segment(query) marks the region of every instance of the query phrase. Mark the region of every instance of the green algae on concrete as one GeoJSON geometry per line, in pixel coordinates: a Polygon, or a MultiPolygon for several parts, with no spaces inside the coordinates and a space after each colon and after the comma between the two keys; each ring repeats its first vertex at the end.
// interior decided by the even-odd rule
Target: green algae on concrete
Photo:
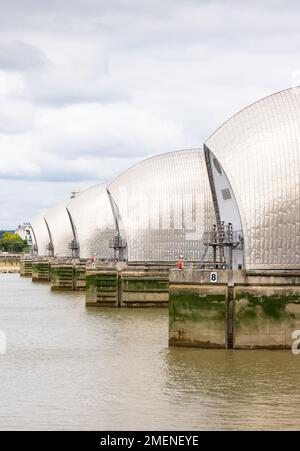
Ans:
{"type": "Polygon", "coordinates": [[[99,307],[104,306],[108,306],[112,307],[117,306],[118,300],[118,281],[117,272],[113,270],[109,270],[105,271],[87,270],[86,275],[86,306],[97,306],[99,307]]]}
{"type": "Polygon", "coordinates": [[[80,262],[76,264],[75,271],[75,290],[78,291],[83,291],[85,290],[86,282],[86,263],[84,262],[80,262]]]}
{"type": "Polygon", "coordinates": [[[86,267],[85,262],[81,261],[77,261],[73,262],[69,260],[65,260],[67,261],[54,262],[51,267],[51,290],[56,291],[79,291],[85,289],[85,283],[86,267]]]}
{"type": "Polygon", "coordinates": [[[20,275],[24,277],[31,277],[32,275],[32,259],[28,258],[24,258],[20,260],[20,275]]]}
{"type": "Polygon", "coordinates": [[[181,288],[175,287],[170,287],[169,310],[169,344],[179,346],[191,346],[206,347],[225,348],[226,345],[225,334],[227,307],[226,287],[218,287],[214,290],[207,286],[195,287],[186,286],[181,288]]]}
{"type": "Polygon", "coordinates": [[[235,291],[235,348],[254,348],[283,349],[290,348],[292,343],[292,332],[300,327],[300,287],[286,287],[237,287],[235,291]]]}
{"type": "Polygon", "coordinates": [[[168,305],[169,289],[169,280],[167,271],[157,271],[151,269],[146,271],[140,268],[128,268],[117,271],[115,267],[109,266],[105,270],[105,267],[95,270],[88,270],[86,277],[86,305],[91,306],[141,307],[151,307],[155,306],[160,307],[168,305]]]}
{"type": "Polygon", "coordinates": [[[157,279],[153,278],[151,279],[141,278],[137,278],[131,279],[123,279],[123,292],[139,292],[160,291],[169,292],[169,283],[168,279],[157,279]]]}
{"type": "Polygon", "coordinates": [[[74,291],[74,280],[73,282],[74,274],[74,266],[72,263],[58,264],[56,263],[51,265],[51,290],[56,291],[74,291]]]}
{"type": "Polygon", "coordinates": [[[32,265],[32,280],[33,282],[37,281],[48,282],[50,281],[50,264],[49,260],[33,260],[32,265]]]}
{"type": "Polygon", "coordinates": [[[121,294],[122,306],[131,307],[167,307],[169,300],[169,278],[168,271],[158,271],[155,269],[148,269],[147,271],[143,271],[137,268],[129,269],[121,273],[121,288],[122,292],[121,294]]]}
{"type": "Polygon", "coordinates": [[[194,269],[180,271],[171,271],[170,278],[170,344],[188,346],[194,346],[211,347],[220,345],[222,333],[228,346],[238,349],[291,349],[293,332],[300,329],[300,271],[270,271],[250,272],[235,270],[217,270],[218,278],[217,283],[210,283],[210,271],[194,269]],[[218,303],[222,304],[222,295],[224,300],[224,310],[218,308],[218,303]],[[219,332],[216,339],[214,335],[219,332]]]}

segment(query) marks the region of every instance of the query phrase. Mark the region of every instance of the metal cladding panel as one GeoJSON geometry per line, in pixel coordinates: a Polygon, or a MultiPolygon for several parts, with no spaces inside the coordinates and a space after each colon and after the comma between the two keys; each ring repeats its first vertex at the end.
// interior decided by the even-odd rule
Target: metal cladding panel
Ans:
{"type": "Polygon", "coordinates": [[[70,247],[70,243],[74,238],[73,234],[70,220],[68,215],[67,210],[65,205],[59,205],[47,211],[44,216],[49,228],[54,249],[54,255],[61,257],[71,257],[72,253],[70,247]]]}
{"type": "Polygon", "coordinates": [[[75,227],[76,235],[80,248],[80,258],[88,258],[93,254],[102,259],[110,259],[114,257],[113,250],[109,248],[109,241],[113,239],[116,234],[115,223],[110,202],[105,184],[99,184],[84,191],[71,200],[67,206],[67,208],[72,218],[75,227]]]}
{"type": "Polygon", "coordinates": [[[203,232],[210,228],[215,219],[203,150],[184,150],[161,155],[145,160],[129,169],[118,177],[108,188],[118,208],[126,234],[128,258],[129,261],[175,261],[181,253],[187,259],[201,259],[203,252],[203,232]]]}
{"type": "Polygon", "coordinates": [[[44,218],[44,215],[40,215],[32,220],[31,225],[31,227],[33,231],[31,234],[33,242],[37,247],[38,251],[38,255],[43,256],[47,255],[49,253],[48,252],[46,248],[50,241],[49,235],[44,218]]]}
{"type": "Polygon", "coordinates": [[[300,88],[298,87],[277,93],[251,105],[233,117],[222,126],[209,138],[205,144],[218,159],[226,173],[236,197],[241,217],[244,232],[245,244],[245,264],[247,269],[300,269],[300,88]]]}

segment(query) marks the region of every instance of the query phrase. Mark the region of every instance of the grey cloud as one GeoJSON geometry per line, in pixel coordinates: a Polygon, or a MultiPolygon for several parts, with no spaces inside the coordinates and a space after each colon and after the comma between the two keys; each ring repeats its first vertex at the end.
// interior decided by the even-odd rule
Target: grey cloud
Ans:
{"type": "Polygon", "coordinates": [[[19,71],[30,71],[42,68],[47,64],[47,59],[44,53],[38,48],[26,42],[18,41],[14,41],[6,44],[0,45],[0,69],[6,70],[19,71]]]}
{"type": "Polygon", "coordinates": [[[122,102],[130,102],[130,95],[128,91],[120,86],[114,85],[108,77],[89,80],[83,80],[73,75],[68,79],[63,72],[59,78],[59,72],[53,77],[46,73],[40,74],[33,76],[28,80],[26,88],[26,97],[31,99],[32,102],[43,105],[56,106],[62,106],[83,103],[99,103],[122,102]]]}
{"type": "Polygon", "coordinates": [[[1,11],[0,20],[2,27],[16,26],[18,27],[21,23],[24,27],[31,26],[41,29],[46,26],[49,28],[58,29],[63,25],[69,25],[70,26],[79,20],[81,24],[80,30],[83,26],[83,19],[90,18],[92,24],[96,18],[100,18],[112,12],[132,15],[133,14],[156,16],[169,15],[172,8],[180,2],[180,0],[148,1],[150,0],[53,0],[50,2],[42,2],[38,0],[10,0],[1,11]]]}

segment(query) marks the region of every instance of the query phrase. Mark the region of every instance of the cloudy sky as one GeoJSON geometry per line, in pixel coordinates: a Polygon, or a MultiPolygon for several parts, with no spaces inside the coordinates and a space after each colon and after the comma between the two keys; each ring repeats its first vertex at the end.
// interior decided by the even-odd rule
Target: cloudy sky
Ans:
{"type": "Polygon", "coordinates": [[[230,116],[251,102],[271,93],[300,83],[300,5],[298,1],[192,0],[0,0],[0,229],[13,228],[22,221],[29,220],[41,211],[67,199],[71,190],[84,188],[101,181],[108,181],[135,162],[148,156],[182,148],[199,147],[212,131],[230,116]]]}

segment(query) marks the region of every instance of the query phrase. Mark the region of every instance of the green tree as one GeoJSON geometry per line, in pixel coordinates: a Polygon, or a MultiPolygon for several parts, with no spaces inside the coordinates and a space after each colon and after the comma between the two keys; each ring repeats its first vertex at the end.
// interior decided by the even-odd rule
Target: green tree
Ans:
{"type": "Polygon", "coordinates": [[[14,234],[9,232],[5,232],[3,236],[0,240],[0,249],[5,252],[14,253],[19,253],[24,251],[28,248],[28,244],[26,240],[22,240],[22,239],[18,234],[14,234]]]}

